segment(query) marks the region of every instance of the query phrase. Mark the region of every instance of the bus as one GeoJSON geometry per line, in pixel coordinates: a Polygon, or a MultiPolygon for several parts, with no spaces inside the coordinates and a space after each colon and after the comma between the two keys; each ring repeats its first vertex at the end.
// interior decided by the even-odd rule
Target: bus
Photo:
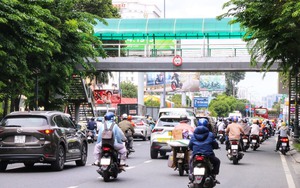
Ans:
{"type": "Polygon", "coordinates": [[[254,112],[253,116],[256,117],[260,117],[265,119],[269,119],[268,109],[266,108],[261,107],[257,108],[254,108],[254,112]]]}

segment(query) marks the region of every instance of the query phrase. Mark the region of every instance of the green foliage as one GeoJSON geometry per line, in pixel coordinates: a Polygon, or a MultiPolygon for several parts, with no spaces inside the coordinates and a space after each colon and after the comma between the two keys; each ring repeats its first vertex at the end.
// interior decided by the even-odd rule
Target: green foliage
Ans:
{"type": "MultiPolygon", "coordinates": [[[[182,95],[180,94],[177,94],[173,95],[170,97],[169,98],[170,101],[174,102],[174,107],[186,107],[186,106],[182,106],[182,95]]],[[[191,104],[191,100],[187,95],[186,98],[186,104],[188,104],[186,105],[191,104]]]]}
{"type": "Polygon", "coordinates": [[[238,83],[245,78],[245,72],[226,72],[225,74],[226,88],[226,92],[225,90],[226,95],[227,95],[230,96],[228,95],[236,96],[237,92],[237,89],[236,84],[238,83]]]}
{"type": "Polygon", "coordinates": [[[126,81],[126,83],[124,80],[122,83],[121,81],[121,85],[120,83],[122,97],[129,98],[137,98],[137,86],[130,82],[126,81]]]}
{"type": "Polygon", "coordinates": [[[160,107],[160,102],[159,101],[151,100],[146,100],[144,104],[146,105],[144,106],[153,107],[160,107]]]}
{"type": "Polygon", "coordinates": [[[216,98],[211,101],[208,108],[211,113],[215,113],[215,116],[222,117],[227,117],[230,112],[238,110],[239,111],[243,114],[244,113],[245,115],[245,106],[247,103],[247,101],[243,100],[236,99],[235,97],[224,95],[226,94],[221,94],[223,95],[218,95],[216,98]]]}
{"type": "Polygon", "coordinates": [[[300,19],[300,2],[291,0],[287,1],[280,0],[276,1],[264,1],[242,0],[231,0],[223,5],[229,10],[217,18],[221,19],[227,17],[235,17],[230,23],[234,23],[239,22],[242,27],[246,30],[246,34],[244,35],[243,39],[248,42],[249,51],[251,55],[251,63],[254,67],[260,59],[264,61],[263,66],[266,70],[276,62],[279,62],[279,66],[286,75],[290,74],[294,75],[299,72],[300,62],[300,50],[299,46],[300,42],[300,27],[299,23],[300,19]]]}
{"type": "MultiPolygon", "coordinates": [[[[88,63],[90,60],[97,61],[96,57],[106,57],[105,51],[101,48],[102,44],[100,40],[94,36],[93,25],[97,23],[96,20],[100,22],[105,22],[102,17],[119,17],[117,9],[112,6],[111,0],[57,0],[35,1],[9,0],[2,0],[0,3],[0,10],[1,14],[0,23],[0,91],[2,100],[6,98],[15,99],[22,94],[27,95],[30,106],[34,106],[35,81],[38,77],[39,89],[39,106],[43,106],[47,109],[61,108],[56,105],[64,103],[61,97],[57,99],[57,95],[64,96],[69,92],[70,82],[73,74],[90,75],[91,77],[98,74],[88,63]],[[77,64],[83,66],[89,72],[83,72],[79,73],[76,68],[77,64]]],[[[100,77],[108,76],[109,74],[103,73],[100,77]]]]}

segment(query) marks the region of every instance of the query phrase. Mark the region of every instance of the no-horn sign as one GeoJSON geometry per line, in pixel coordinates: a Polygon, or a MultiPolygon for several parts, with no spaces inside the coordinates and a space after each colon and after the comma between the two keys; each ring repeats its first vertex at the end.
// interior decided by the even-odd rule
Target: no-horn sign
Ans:
{"type": "Polygon", "coordinates": [[[181,66],[182,64],[182,57],[180,55],[176,55],[175,57],[174,55],[173,61],[173,65],[176,66],[181,66]]]}

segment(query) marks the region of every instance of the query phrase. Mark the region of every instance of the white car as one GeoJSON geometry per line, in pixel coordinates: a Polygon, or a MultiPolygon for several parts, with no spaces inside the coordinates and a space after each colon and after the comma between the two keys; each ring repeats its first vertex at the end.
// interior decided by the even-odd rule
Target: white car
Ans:
{"type": "MultiPolygon", "coordinates": [[[[175,126],[177,126],[181,120],[180,115],[172,115],[174,116],[168,115],[164,115],[160,117],[152,131],[151,135],[150,150],[150,155],[152,159],[157,159],[159,153],[162,157],[166,156],[166,153],[171,151],[171,147],[168,144],[169,141],[172,141],[172,132],[175,126]]],[[[190,125],[195,128],[197,125],[197,121],[196,117],[192,116],[188,117],[189,120],[190,118],[190,125]]]]}
{"type": "Polygon", "coordinates": [[[142,138],[145,142],[148,139],[150,139],[151,133],[151,127],[148,123],[148,121],[145,116],[132,116],[132,121],[135,125],[134,126],[135,133],[133,134],[133,138],[142,138]]]}

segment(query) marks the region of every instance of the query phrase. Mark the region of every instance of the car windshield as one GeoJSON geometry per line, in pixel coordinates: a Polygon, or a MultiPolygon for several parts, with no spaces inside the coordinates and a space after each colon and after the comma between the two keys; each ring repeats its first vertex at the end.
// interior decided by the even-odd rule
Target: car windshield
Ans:
{"type": "Polygon", "coordinates": [[[6,127],[32,127],[43,126],[47,125],[47,119],[43,117],[39,117],[25,116],[20,116],[16,117],[10,117],[3,119],[2,123],[1,121],[1,126],[6,127]]]}
{"type": "MultiPolygon", "coordinates": [[[[167,117],[165,118],[160,118],[160,120],[158,122],[157,126],[173,127],[177,126],[177,124],[178,126],[181,119],[179,118],[170,118],[172,117],[168,118],[167,117]]],[[[187,124],[190,124],[190,120],[189,123],[187,124]]]]}

